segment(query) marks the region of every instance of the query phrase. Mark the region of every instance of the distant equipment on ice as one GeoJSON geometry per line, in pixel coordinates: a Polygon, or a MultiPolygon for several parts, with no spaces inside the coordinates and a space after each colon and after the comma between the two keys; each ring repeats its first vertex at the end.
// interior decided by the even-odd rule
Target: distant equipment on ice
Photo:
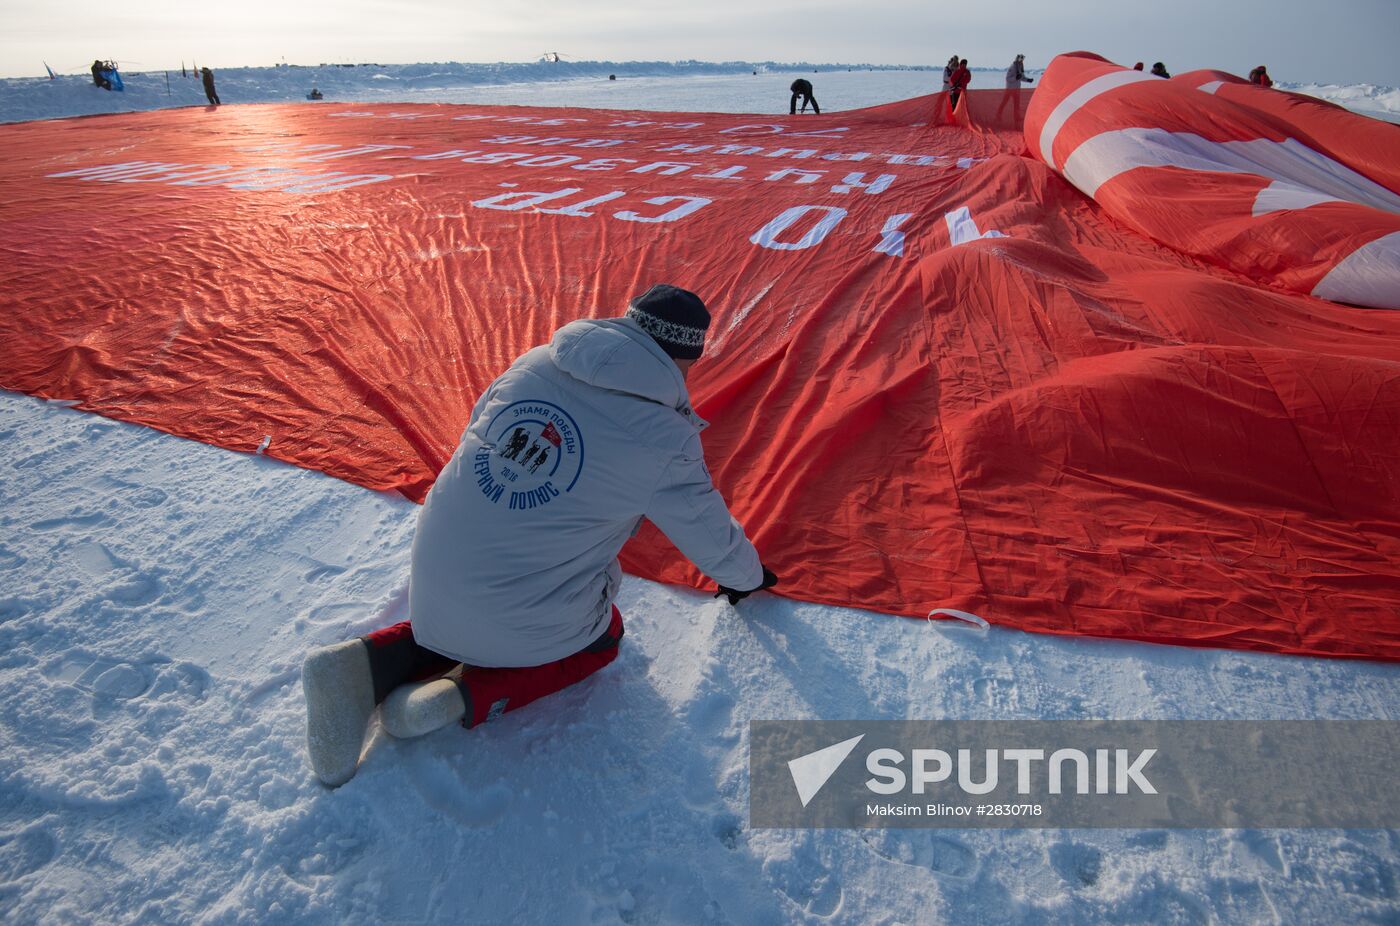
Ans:
{"type": "Polygon", "coordinates": [[[99,60],[94,61],[91,68],[94,84],[99,87],[111,91],[124,91],[124,85],[115,62],[110,60],[105,61],[99,60]]]}

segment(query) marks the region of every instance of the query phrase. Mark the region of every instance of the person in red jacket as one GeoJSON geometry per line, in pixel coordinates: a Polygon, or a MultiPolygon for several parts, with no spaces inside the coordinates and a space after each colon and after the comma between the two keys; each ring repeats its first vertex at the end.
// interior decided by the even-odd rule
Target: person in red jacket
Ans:
{"type": "Polygon", "coordinates": [[[960,59],[958,66],[954,71],[951,77],[950,104],[950,109],[955,110],[962,92],[969,86],[971,75],[968,66],[968,59],[960,59]]]}
{"type": "Polygon", "coordinates": [[[1249,81],[1253,84],[1267,88],[1271,88],[1273,83],[1264,65],[1260,65],[1249,72],[1249,81]]]}

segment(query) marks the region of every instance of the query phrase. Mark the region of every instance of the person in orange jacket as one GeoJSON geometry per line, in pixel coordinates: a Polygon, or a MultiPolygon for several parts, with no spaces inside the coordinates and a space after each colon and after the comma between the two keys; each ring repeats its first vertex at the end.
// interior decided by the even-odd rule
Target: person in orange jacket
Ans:
{"type": "Polygon", "coordinates": [[[1250,71],[1248,79],[1252,84],[1270,89],[1274,84],[1263,64],[1250,71]]]}

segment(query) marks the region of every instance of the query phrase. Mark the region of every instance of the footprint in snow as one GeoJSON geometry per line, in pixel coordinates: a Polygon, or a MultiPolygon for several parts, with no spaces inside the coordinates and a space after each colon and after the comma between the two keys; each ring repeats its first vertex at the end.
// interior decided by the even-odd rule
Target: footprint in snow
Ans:
{"type": "Polygon", "coordinates": [[[1061,842],[1052,845],[1049,850],[1049,858],[1051,866],[1064,881],[1072,888],[1088,887],[1097,884],[1102,870],[1103,852],[1089,845],[1070,842],[1061,842]]]}
{"type": "Polygon", "coordinates": [[[186,663],[173,663],[161,656],[138,664],[92,656],[72,651],[41,671],[44,676],[55,683],[67,684],[101,698],[117,701],[127,701],[147,696],[154,698],[174,694],[192,701],[202,700],[209,685],[209,674],[200,667],[186,663]]]}
{"type": "Polygon", "coordinates": [[[844,898],[843,892],[832,873],[825,873],[813,877],[798,870],[799,866],[791,866],[784,883],[778,883],[778,889],[797,905],[812,915],[821,918],[831,917],[841,908],[844,898]]]}
{"type": "Polygon", "coordinates": [[[139,572],[125,577],[120,581],[108,587],[104,592],[104,597],[118,604],[132,606],[148,604],[160,596],[163,590],[163,586],[159,579],[148,573],[139,572]]]}
{"type": "Polygon", "coordinates": [[[742,822],[739,818],[727,813],[722,813],[714,818],[711,823],[712,831],[715,837],[726,849],[737,851],[744,839],[742,822]]]}
{"type": "Polygon", "coordinates": [[[55,666],[44,670],[43,674],[53,681],[68,684],[91,693],[117,700],[127,700],[139,697],[151,687],[152,676],[142,667],[129,663],[70,654],[55,666]]]}
{"type": "Polygon", "coordinates": [[[78,566],[90,575],[97,577],[125,565],[103,544],[91,541],[82,541],[69,548],[69,553],[78,566]]]}
{"type": "Polygon", "coordinates": [[[346,567],[310,560],[315,564],[303,577],[304,582],[309,584],[325,578],[340,575],[346,572],[346,567]]]}
{"type": "Polygon", "coordinates": [[[36,826],[15,833],[0,835],[0,884],[8,884],[19,880],[39,870],[54,860],[58,853],[58,846],[52,835],[36,826]]]}
{"type": "Polygon", "coordinates": [[[1400,895],[1400,878],[1395,869],[1393,858],[1378,854],[1370,848],[1352,840],[1346,839],[1334,845],[1328,855],[1325,876],[1330,884],[1346,893],[1376,902],[1392,904],[1400,895]]]}
{"type": "Polygon", "coordinates": [[[1017,692],[1015,680],[993,676],[977,678],[973,683],[973,690],[977,699],[986,704],[999,707],[1007,707],[1014,706],[1017,702],[1017,692]]]}
{"type": "Polygon", "coordinates": [[[733,684],[723,666],[713,663],[703,668],[701,681],[685,710],[688,724],[708,739],[717,737],[730,731],[733,726],[733,712],[735,701],[731,694],[733,684]]]}
{"type": "Polygon", "coordinates": [[[1159,877],[1145,878],[1142,885],[1106,911],[1106,919],[1111,922],[1151,923],[1157,926],[1201,926],[1214,921],[1214,917],[1204,909],[1200,900],[1171,885],[1162,883],[1159,877]]]}
{"type": "Polygon", "coordinates": [[[373,613],[373,607],[367,603],[357,602],[342,602],[317,606],[307,613],[305,621],[315,627],[327,626],[348,627],[373,613]]]}
{"type": "Polygon", "coordinates": [[[142,509],[149,509],[164,504],[168,499],[168,493],[157,487],[147,486],[108,476],[102,478],[102,484],[115,490],[112,494],[134,507],[142,509]]]}
{"type": "Polygon", "coordinates": [[[85,515],[75,515],[38,521],[31,524],[30,529],[38,531],[51,531],[75,528],[82,528],[93,527],[105,524],[108,520],[107,516],[99,512],[85,515]]]}
{"type": "Polygon", "coordinates": [[[134,488],[124,496],[126,501],[138,508],[145,509],[156,507],[165,503],[168,499],[168,493],[161,489],[153,487],[142,486],[134,488]]]}
{"type": "Polygon", "coordinates": [[[1251,853],[1273,869],[1281,873],[1287,873],[1279,842],[1276,836],[1264,830],[1249,829],[1238,831],[1237,838],[1251,853]]]}
{"type": "Polygon", "coordinates": [[[1164,830],[1144,830],[1128,837],[1127,846],[1154,851],[1163,850],[1168,844],[1168,833],[1164,830]]]}
{"type": "Polygon", "coordinates": [[[32,606],[27,602],[18,598],[9,597],[0,599],[0,625],[4,624],[24,616],[32,610],[32,606]]]}
{"type": "Polygon", "coordinates": [[[962,878],[970,876],[976,870],[977,860],[975,853],[965,845],[955,839],[918,830],[862,830],[859,835],[872,851],[890,861],[928,870],[947,877],[962,878]]]}
{"type": "Polygon", "coordinates": [[[690,724],[695,730],[708,738],[717,736],[727,731],[732,725],[732,714],[735,703],[730,695],[722,691],[711,691],[699,697],[688,706],[687,715],[690,724]]]}
{"type": "Polygon", "coordinates": [[[253,684],[242,699],[244,703],[252,705],[257,704],[268,697],[276,693],[280,693],[286,687],[300,681],[301,675],[301,666],[294,666],[289,668],[285,668],[253,684]]]}
{"type": "Polygon", "coordinates": [[[156,576],[117,556],[106,546],[98,542],[83,540],[68,548],[68,556],[83,571],[95,578],[105,578],[108,583],[103,593],[103,597],[118,604],[131,606],[147,604],[159,597],[163,590],[163,585],[156,576]]]}
{"type": "MultiPolygon", "coordinates": [[[[476,788],[469,784],[448,761],[441,759],[420,759],[402,760],[407,762],[407,777],[426,805],[464,826],[475,828],[492,826],[500,822],[512,808],[513,793],[504,782],[498,781],[483,788],[476,788]]],[[[453,726],[440,735],[462,735],[463,731],[453,726]]]]}

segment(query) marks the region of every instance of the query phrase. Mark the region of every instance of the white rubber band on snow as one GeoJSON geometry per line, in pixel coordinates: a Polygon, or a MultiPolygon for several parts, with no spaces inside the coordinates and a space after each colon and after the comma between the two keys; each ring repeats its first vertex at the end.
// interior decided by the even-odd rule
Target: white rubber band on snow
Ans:
{"type": "Polygon", "coordinates": [[[945,608],[935,608],[928,613],[929,620],[936,615],[944,615],[986,629],[990,627],[990,623],[983,618],[973,613],[955,609],[945,608]]]}

